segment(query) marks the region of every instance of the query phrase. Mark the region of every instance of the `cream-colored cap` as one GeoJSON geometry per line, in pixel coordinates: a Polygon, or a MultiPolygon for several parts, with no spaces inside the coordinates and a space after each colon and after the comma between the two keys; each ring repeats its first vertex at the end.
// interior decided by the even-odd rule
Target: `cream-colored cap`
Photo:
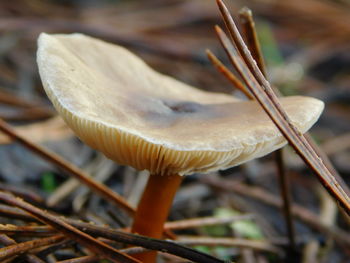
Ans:
{"type": "MultiPolygon", "coordinates": [[[[266,114],[255,101],[241,101],[229,95],[202,91],[154,71],[139,58],[125,48],[107,43],[81,34],[61,35],[49,35],[44,33],[39,36],[37,59],[40,75],[47,94],[62,117],[82,141],[119,163],[132,166],[139,170],[148,170],[152,173],[165,174],[190,174],[196,172],[207,172],[230,167],[267,154],[285,145],[286,141],[266,114]]],[[[307,131],[317,120],[324,107],[323,102],[313,98],[297,96],[281,98],[281,103],[296,126],[303,132],[307,131]]]]}

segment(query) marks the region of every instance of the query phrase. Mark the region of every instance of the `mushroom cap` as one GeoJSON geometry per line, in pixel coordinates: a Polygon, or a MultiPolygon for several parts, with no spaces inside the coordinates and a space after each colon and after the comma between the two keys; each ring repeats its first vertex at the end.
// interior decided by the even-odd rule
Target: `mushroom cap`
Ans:
{"type": "MultiPolygon", "coordinates": [[[[61,116],[82,141],[119,163],[132,166],[139,170],[148,170],[152,173],[163,174],[190,174],[196,172],[207,172],[227,168],[267,154],[281,147],[287,143],[279,131],[257,102],[239,100],[231,95],[202,91],[153,70],[139,58],[125,48],[80,34],[62,35],[50,35],[42,33],[38,40],[37,60],[40,74],[46,93],[61,116]]],[[[306,132],[318,119],[324,107],[323,102],[313,98],[298,96],[281,98],[281,103],[295,126],[302,132],[306,132]]]]}

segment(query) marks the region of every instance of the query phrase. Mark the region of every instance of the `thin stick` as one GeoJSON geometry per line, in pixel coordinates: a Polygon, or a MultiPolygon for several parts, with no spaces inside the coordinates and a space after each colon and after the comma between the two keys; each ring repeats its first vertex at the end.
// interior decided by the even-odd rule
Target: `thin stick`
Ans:
{"type": "Polygon", "coordinates": [[[27,148],[50,162],[63,169],[71,175],[100,195],[112,203],[119,207],[122,207],[125,211],[131,215],[133,215],[135,210],[127,202],[123,197],[114,192],[110,189],[104,185],[95,181],[80,169],[62,158],[58,155],[39,145],[32,142],[24,137],[20,135],[8,124],[4,121],[0,119],[0,130],[12,138],[13,138],[27,148]]]}
{"type": "Polygon", "coordinates": [[[267,76],[266,72],[266,68],[260,45],[258,38],[257,33],[254,22],[252,12],[249,8],[245,7],[241,9],[239,13],[240,23],[242,26],[243,35],[245,38],[247,45],[248,46],[251,53],[259,68],[264,76],[267,76]]]}
{"type": "Polygon", "coordinates": [[[29,221],[33,222],[38,220],[34,218],[30,215],[15,207],[10,206],[6,205],[0,204],[0,216],[4,216],[4,217],[16,219],[18,220],[29,221]]]}
{"type": "MultiPolygon", "coordinates": [[[[146,237],[129,233],[103,226],[99,226],[76,220],[70,219],[66,219],[62,217],[61,220],[94,237],[100,237],[124,244],[139,246],[150,250],[165,251],[170,254],[195,262],[223,263],[223,261],[199,251],[179,245],[173,241],[168,241],[146,237]]],[[[0,225],[0,233],[12,235],[34,236],[39,235],[51,234],[56,231],[51,226],[23,226],[23,227],[12,225],[0,225]]]]}
{"type": "MultiPolygon", "coordinates": [[[[129,205],[129,203],[121,196],[103,184],[98,182],[94,180],[85,173],[80,169],[65,160],[58,155],[44,148],[39,145],[32,142],[24,137],[20,135],[8,124],[4,121],[0,119],[0,130],[2,131],[12,138],[16,139],[20,143],[43,158],[60,167],[93,190],[112,203],[123,208],[126,212],[132,216],[135,214],[135,209],[129,205]]],[[[172,238],[175,236],[170,232],[165,230],[165,235],[172,238]]]]}
{"type": "Polygon", "coordinates": [[[22,186],[8,185],[9,184],[0,183],[0,190],[3,191],[10,192],[17,196],[18,196],[26,200],[29,200],[34,202],[43,204],[44,203],[44,199],[39,195],[31,189],[26,189],[22,186]]]}
{"type": "Polygon", "coordinates": [[[32,215],[42,222],[51,226],[68,237],[84,245],[92,251],[104,258],[106,258],[114,262],[120,262],[131,263],[140,262],[127,255],[120,252],[112,247],[107,245],[87,234],[81,231],[62,220],[56,216],[51,215],[23,201],[22,200],[11,195],[0,191],[0,200],[20,208],[24,210],[32,215]]]}
{"type": "Polygon", "coordinates": [[[210,50],[206,50],[207,55],[209,59],[216,68],[221,73],[232,83],[234,87],[240,90],[246,97],[250,99],[254,99],[254,98],[251,93],[247,90],[243,83],[223,64],[210,50]]]}
{"type": "MultiPolygon", "coordinates": [[[[1,243],[6,246],[17,245],[17,242],[11,238],[4,234],[0,234],[0,243],[1,243]]],[[[39,258],[35,255],[33,254],[29,254],[29,253],[24,255],[25,259],[30,263],[45,263],[44,261],[39,258]]],[[[23,253],[22,250],[21,253],[23,253]]]]}
{"type": "Polygon", "coordinates": [[[58,250],[70,247],[76,244],[77,243],[72,240],[69,240],[67,239],[60,242],[47,246],[43,248],[39,248],[33,251],[33,253],[37,254],[38,256],[43,258],[48,257],[51,253],[52,255],[55,251],[59,251],[58,250]]]}
{"type": "Polygon", "coordinates": [[[0,234],[11,235],[15,235],[19,234],[22,236],[46,236],[51,235],[56,232],[56,231],[49,226],[33,225],[19,226],[15,225],[7,224],[6,225],[0,224],[0,234]]]}
{"type": "Polygon", "coordinates": [[[225,262],[212,256],[190,248],[182,246],[176,243],[176,241],[168,241],[147,237],[124,232],[104,227],[94,225],[74,220],[74,221],[69,220],[69,223],[79,229],[83,230],[90,235],[102,237],[122,243],[127,244],[138,246],[149,249],[154,250],[166,252],[173,255],[195,262],[218,263],[223,263],[225,262]]]}
{"type": "MultiPolygon", "coordinates": [[[[92,236],[99,237],[103,237],[110,240],[124,244],[139,246],[150,250],[165,251],[170,254],[195,262],[223,263],[223,261],[211,256],[196,250],[176,244],[174,241],[168,241],[146,237],[125,232],[103,226],[98,226],[80,221],[71,219],[66,219],[62,217],[61,220],[92,236]]],[[[55,230],[49,226],[23,226],[23,227],[12,225],[0,225],[0,233],[5,233],[11,235],[35,236],[38,235],[52,234],[55,230]]],[[[25,212],[21,213],[25,215],[25,212]]]]}
{"type": "Polygon", "coordinates": [[[277,151],[275,155],[277,166],[280,189],[283,202],[283,208],[284,216],[286,221],[287,231],[289,242],[291,252],[296,251],[295,231],[292,217],[291,206],[292,205],[290,191],[290,183],[289,178],[286,174],[285,168],[284,164],[282,151],[277,151]]]}
{"type": "MultiPolygon", "coordinates": [[[[248,219],[252,219],[254,215],[250,214],[240,215],[224,217],[208,217],[194,218],[176,221],[166,222],[164,226],[164,229],[172,230],[176,230],[192,228],[196,228],[205,226],[216,225],[229,224],[233,222],[248,219]]],[[[0,234],[6,234],[13,235],[17,234],[29,236],[45,236],[50,235],[55,232],[51,227],[47,226],[39,226],[35,225],[19,226],[7,224],[6,225],[0,224],[0,234]]],[[[128,227],[120,230],[126,232],[130,231],[128,227]]]]}
{"type": "MultiPolygon", "coordinates": [[[[275,152],[275,156],[277,167],[280,189],[283,202],[283,209],[289,241],[290,247],[290,251],[296,251],[295,235],[295,231],[291,211],[291,197],[289,179],[285,169],[285,167],[282,149],[280,149],[275,152]]],[[[253,19],[252,12],[249,8],[246,7],[241,10],[239,14],[240,20],[243,30],[243,34],[247,42],[247,44],[252,55],[263,75],[266,77],[266,68],[263,56],[258,39],[254,21],[253,19]]],[[[279,93],[278,89],[274,90],[279,93]]]]}
{"type": "Polygon", "coordinates": [[[28,252],[28,251],[38,247],[45,246],[61,241],[65,238],[63,235],[59,234],[54,236],[40,239],[32,240],[20,243],[13,244],[9,246],[4,247],[0,249],[0,258],[1,262],[6,259],[24,253],[28,252]]]}

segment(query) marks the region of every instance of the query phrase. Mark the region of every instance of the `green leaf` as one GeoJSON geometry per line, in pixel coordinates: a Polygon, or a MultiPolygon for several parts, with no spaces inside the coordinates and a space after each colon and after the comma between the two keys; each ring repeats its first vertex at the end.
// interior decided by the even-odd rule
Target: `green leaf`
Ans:
{"type": "Polygon", "coordinates": [[[209,254],[211,253],[211,249],[207,246],[203,246],[197,245],[199,246],[194,246],[194,250],[195,249],[199,251],[204,253],[209,254]]]}
{"type": "Polygon", "coordinates": [[[284,59],[279,49],[278,44],[274,36],[274,34],[272,30],[270,25],[267,23],[262,22],[257,25],[257,28],[258,38],[261,45],[262,52],[264,55],[264,57],[268,66],[276,66],[284,64],[284,59]]]}
{"type": "Polygon", "coordinates": [[[50,172],[47,172],[43,174],[41,178],[41,187],[44,191],[48,193],[52,193],[57,187],[56,180],[55,181],[55,176],[54,174],[50,172]]]}
{"type": "MultiPolygon", "coordinates": [[[[246,220],[242,220],[236,221],[230,224],[230,227],[242,237],[252,239],[262,239],[264,238],[262,233],[259,227],[253,220],[249,219],[244,219],[246,220]]],[[[241,214],[237,211],[232,209],[222,208],[220,208],[215,210],[214,214],[218,217],[226,217],[238,215],[241,214]]]]}

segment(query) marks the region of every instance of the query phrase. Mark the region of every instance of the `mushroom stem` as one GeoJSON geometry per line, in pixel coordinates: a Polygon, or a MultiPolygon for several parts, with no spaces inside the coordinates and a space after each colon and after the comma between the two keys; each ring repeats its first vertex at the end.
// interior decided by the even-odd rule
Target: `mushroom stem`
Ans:
{"type": "MultiPolygon", "coordinates": [[[[149,179],[137,209],[132,227],[132,232],[135,233],[155,238],[161,238],[162,236],[164,224],[167,218],[176,192],[182,180],[183,176],[177,175],[162,175],[152,174],[149,179]]],[[[155,262],[157,253],[152,251],[153,252],[147,252],[136,255],[134,257],[145,263],[151,263],[155,262]]]]}

